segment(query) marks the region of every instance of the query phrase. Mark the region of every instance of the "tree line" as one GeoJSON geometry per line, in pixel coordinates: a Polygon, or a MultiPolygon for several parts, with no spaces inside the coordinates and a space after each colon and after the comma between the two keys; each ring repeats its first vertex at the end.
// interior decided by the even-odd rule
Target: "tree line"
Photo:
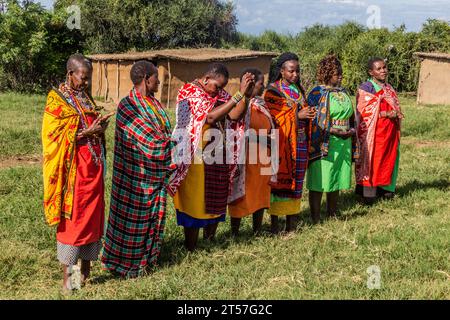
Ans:
{"type": "Polygon", "coordinates": [[[191,47],[241,48],[255,50],[280,52],[287,51],[296,52],[300,57],[305,87],[311,87],[315,81],[316,66],[322,57],[329,53],[337,53],[344,67],[344,86],[353,91],[366,77],[366,61],[373,56],[387,57],[391,73],[390,82],[400,91],[413,91],[417,89],[419,62],[412,54],[417,51],[434,52],[450,52],[450,25],[445,21],[427,20],[420,32],[406,32],[404,25],[392,30],[384,28],[371,30],[355,22],[347,22],[338,26],[328,26],[326,22],[308,27],[295,34],[284,35],[271,31],[266,31],[257,37],[237,32],[238,21],[233,3],[213,0],[55,0],[54,10],[48,10],[33,1],[0,0],[0,87],[0,91],[42,92],[64,79],[66,58],[75,51],[89,54],[152,50],[157,49],[191,47]],[[73,19],[73,13],[65,10],[72,5],[77,5],[81,11],[79,29],[68,29],[67,24],[68,19],[73,19]]]}

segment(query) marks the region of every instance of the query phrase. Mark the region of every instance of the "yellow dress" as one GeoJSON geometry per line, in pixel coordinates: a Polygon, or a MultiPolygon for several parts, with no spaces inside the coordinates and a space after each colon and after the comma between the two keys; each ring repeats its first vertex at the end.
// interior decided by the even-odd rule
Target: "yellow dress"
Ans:
{"type": "Polygon", "coordinates": [[[277,197],[272,194],[272,201],[269,209],[268,212],[270,215],[279,216],[295,215],[300,213],[301,205],[301,199],[289,199],[277,197]]]}
{"type": "MultiPolygon", "coordinates": [[[[205,171],[203,162],[199,159],[197,157],[194,162],[189,167],[188,172],[173,198],[175,209],[195,219],[213,219],[221,217],[221,215],[210,214],[206,213],[205,196],[205,171]]],[[[205,131],[209,129],[211,125],[205,124],[202,129],[202,137],[203,137],[205,131]]],[[[202,139],[202,150],[206,144],[202,139]]]]}

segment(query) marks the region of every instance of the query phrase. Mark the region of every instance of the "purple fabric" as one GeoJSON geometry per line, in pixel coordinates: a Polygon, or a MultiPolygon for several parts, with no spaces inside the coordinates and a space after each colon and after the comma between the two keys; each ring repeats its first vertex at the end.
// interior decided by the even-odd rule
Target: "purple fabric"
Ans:
{"type": "Polygon", "coordinates": [[[367,92],[375,95],[376,93],[375,89],[373,85],[370,81],[368,81],[361,84],[359,88],[362,90],[366,91],[367,92]]]}

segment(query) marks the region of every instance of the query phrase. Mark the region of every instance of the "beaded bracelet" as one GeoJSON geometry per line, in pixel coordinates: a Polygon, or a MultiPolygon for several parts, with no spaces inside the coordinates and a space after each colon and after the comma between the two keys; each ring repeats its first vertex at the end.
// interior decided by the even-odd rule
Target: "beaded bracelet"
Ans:
{"type": "Polygon", "coordinates": [[[237,104],[242,100],[244,96],[243,95],[240,91],[237,91],[233,96],[232,98],[235,103],[237,104]]]}

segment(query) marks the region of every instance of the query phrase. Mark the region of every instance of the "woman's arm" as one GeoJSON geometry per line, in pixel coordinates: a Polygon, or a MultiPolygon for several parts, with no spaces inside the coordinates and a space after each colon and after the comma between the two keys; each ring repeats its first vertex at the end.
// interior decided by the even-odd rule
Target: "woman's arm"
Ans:
{"type": "Polygon", "coordinates": [[[248,105],[246,101],[248,97],[250,97],[253,90],[254,84],[254,77],[251,73],[246,73],[243,78],[240,85],[240,90],[234,97],[224,104],[214,109],[208,113],[207,120],[207,124],[213,124],[224,119],[228,114],[231,120],[238,120],[246,113],[248,105]],[[236,104],[236,100],[238,101],[236,104]]]}

